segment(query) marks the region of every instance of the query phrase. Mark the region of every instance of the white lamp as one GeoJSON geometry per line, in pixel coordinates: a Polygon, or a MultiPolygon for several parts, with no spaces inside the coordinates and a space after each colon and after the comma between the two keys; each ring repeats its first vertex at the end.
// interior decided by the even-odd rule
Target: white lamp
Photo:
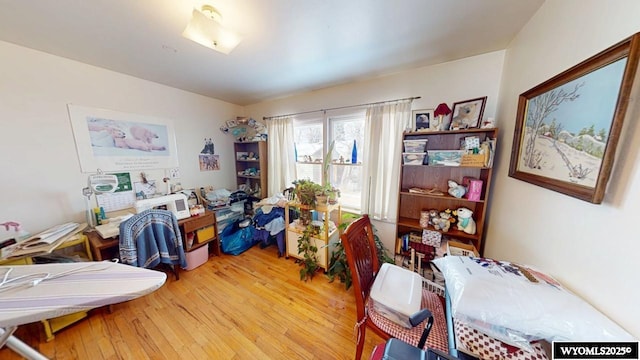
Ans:
{"type": "Polygon", "coordinates": [[[99,168],[97,174],[89,175],[87,180],[88,186],[82,189],[83,196],[86,196],[86,217],[88,226],[92,228],[96,225],[96,220],[90,202],[90,198],[92,194],[114,193],[118,186],[118,179],[116,175],[112,175],[104,174],[99,168]]]}
{"type": "Polygon", "coordinates": [[[184,37],[202,45],[225,54],[229,54],[242,40],[238,34],[226,28],[221,25],[222,17],[215,7],[208,5],[202,5],[201,10],[193,9],[192,17],[182,34],[184,37]]]}

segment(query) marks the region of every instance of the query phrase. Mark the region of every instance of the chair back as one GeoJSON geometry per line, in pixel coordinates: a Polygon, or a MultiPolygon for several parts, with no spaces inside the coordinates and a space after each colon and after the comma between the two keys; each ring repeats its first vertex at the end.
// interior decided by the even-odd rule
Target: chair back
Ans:
{"type": "Polygon", "coordinates": [[[286,200],[290,201],[294,200],[294,195],[295,195],[294,191],[294,187],[290,187],[285,189],[282,191],[283,196],[287,199],[286,200]]]}
{"type": "Polygon", "coordinates": [[[341,241],[346,253],[347,260],[352,277],[356,301],[357,316],[359,321],[365,317],[365,305],[375,278],[379,270],[379,266],[373,230],[369,217],[365,214],[360,218],[356,220],[349,225],[341,236],[341,241]]]}
{"type": "Polygon", "coordinates": [[[122,263],[140,267],[149,268],[154,267],[161,263],[172,265],[179,265],[184,268],[187,266],[185,253],[182,244],[182,239],[177,219],[174,213],[166,210],[149,209],[133,216],[120,224],[119,245],[120,259],[122,263]]]}

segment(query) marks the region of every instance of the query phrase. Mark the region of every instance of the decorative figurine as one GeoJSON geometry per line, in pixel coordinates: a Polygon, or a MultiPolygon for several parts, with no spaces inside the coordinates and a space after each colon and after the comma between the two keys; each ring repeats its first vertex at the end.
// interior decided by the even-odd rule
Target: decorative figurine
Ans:
{"type": "Polygon", "coordinates": [[[457,228],[463,231],[468,234],[472,235],[476,233],[476,224],[472,217],[473,212],[467,208],[458,208],[457,211],[458,221],[457,228]]]}
{"type": "Polygon", "coordinates": [[[452,196],[458,198],[462,198],[465,194],[467,190],[464,186],[458,184],[452,180],[448,180],[448,188],[449,186],[448,193],[452,196]]]}

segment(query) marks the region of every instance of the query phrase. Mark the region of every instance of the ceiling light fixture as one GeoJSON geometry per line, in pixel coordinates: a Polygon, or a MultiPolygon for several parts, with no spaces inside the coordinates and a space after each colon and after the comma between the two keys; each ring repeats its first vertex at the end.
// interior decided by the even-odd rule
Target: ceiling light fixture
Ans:
{"type": "Polygon", "coordinates": [[[214,7],[210,5],[203,5],[200,10],[196,9],[193,10],[192,17],[190,21],[182,34],[184,37],[202,45],[225,54],[229,54],[240,42],[242,39],[240,35],[222,26],[222,17],[219,11],[214,7]]]}

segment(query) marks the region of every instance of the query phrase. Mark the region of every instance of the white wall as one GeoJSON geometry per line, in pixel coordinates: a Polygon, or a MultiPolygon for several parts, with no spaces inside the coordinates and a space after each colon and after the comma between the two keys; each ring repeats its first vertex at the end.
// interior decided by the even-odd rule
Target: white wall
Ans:
{"type": "MultiPolygon", "coordinates": [[[[421,95],[421,99],[415,100],[412,109],[432,109],[442,102],[450,105],[455,102],[484,96],[488,96],[484,117],[495,117],[499,86],[505,51],[499,51],[438,65],[425,67],[367,81],[348,84],[298,95],[283,99],[253,105],[245,107],[245,113],[258,120],[265,116],[285,114],[396,99],[421,95]]],[[[395,248],[395,224],[376,222],[375,226],[386,247],[391,250],[395,248]]]]}
{"type": "MultiPolygon", "coordinates": [[[[0,57],[2,64],[0,77],[0,222],[15,221],[22,223],[27,231],[34,233],[59,223],[71,221],[84,221],[85,198],[80,191],[86,185],[87,175],[81,173],[67,109],[67,103],[173,120],[175,128],[182,184],[187,187],[213,186],[235,188],[232,136],[222,134],[219,128],[224,122],[241,114],[242,108],[231,104],[40,52],[0,41],[0,57]],[[203,146],[205,137],[213,139],[216,151],[221,157],[221,171],[199,172],[197,156],[203,146]]],[[[164,170],[146,171],[161,184],[164,170]]],[[[132,180],[137,180],[139,172],[132,174],[132,180]]]]}
{"type": "Polygon", "coordinates": [[[500,145],[489,220],[485,255],[492,257],[529,263],[547,271],[638,338],[640,338],[640,290],[638,279],[640,272],[640,235],[635,227],[640,219],[640,159],[638,155],[640,144],[640,130],[638,124],[640,109],[637,98],[629,105],[632,116],[627,118],[618,147],[618,153],[603,204],[595,205],[508,177],[508,171],[519,94],[599,52],[640,30],[640,2],[633,0],[600,1],[596,0],[547,0],[536,14],[507,49],[497,117],[501,128],[500,145]]]}

